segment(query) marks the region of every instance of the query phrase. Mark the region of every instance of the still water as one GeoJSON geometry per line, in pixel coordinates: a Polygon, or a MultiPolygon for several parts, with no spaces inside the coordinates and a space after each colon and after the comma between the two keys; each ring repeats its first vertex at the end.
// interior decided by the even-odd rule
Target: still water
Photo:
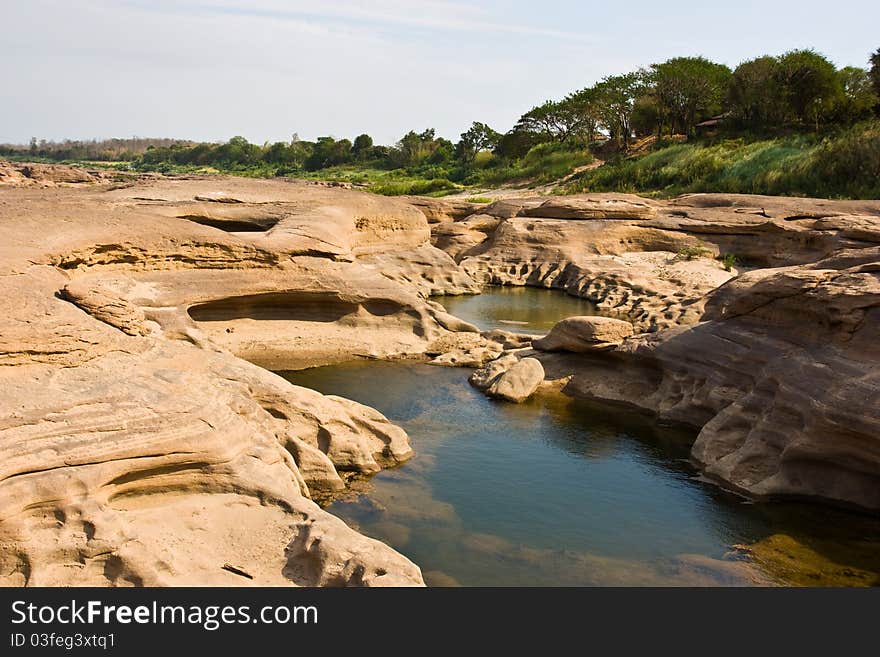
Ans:
{"type": "MultiPolygon", "coordinates": [[[[302,371],[280,373],[293,383],[359,401],[377,409],[407,430],[416,455],[404,465],[355,483],[351,492],[331,502],[329,510],[366,534],[390,544],[421,566],[429,585],[697,585],[805,584],[867,585],[880,583],[880,520],[813,505],[788,503],[752,504],[700,480],[687,459],[694,432],[661,426],[632,412],[574,401],[555,392],[517,405],[490,400],[467,384],[469,370],[420,364],[358,361],[302,371]]],[[[535,331],[573,313],[566,308],[561,315],[554,293],[497,288],[477,297],[440,299],[454,314],[487,326],[497,317],[528,318],[526,328],[535,331]]],[[[563,295],[559,304],[580,301],[563,295]]]]}
{"type": "Polygon", "coordinates": [[[562,291],[527,287],[493,287],[486,288],[482,295],[446,296],[433,298],[446,308],[448,312],[485,330],[500,328],[510,331],[532,334],[545,334],[557,322],[566,317],[597,314],[595,306],[586,300],[569,295],[562,291]]]}

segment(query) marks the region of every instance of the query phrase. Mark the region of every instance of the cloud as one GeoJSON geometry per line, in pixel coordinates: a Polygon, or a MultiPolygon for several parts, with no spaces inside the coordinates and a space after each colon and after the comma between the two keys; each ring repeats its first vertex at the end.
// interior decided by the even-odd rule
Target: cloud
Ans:
{"type": "Polygon", "coordinates": [[[258,0],[251,2],[236,0],[188,0],[181,2],[166,0],[132,0],[132,4],[147,10],[161,12],[191,12],[206,15],[235,15],[287,21],[300,21],[305,18],[322,20],[325,25],[366,24],[389,27],[398,27],[487,34],[508,34],[570,40],[583,40],[583,34],[525,24],[512,23],[497,19],[489,9],[475,4],[440,0],[375,0],[368,2],[353,0],[258,0]]]}

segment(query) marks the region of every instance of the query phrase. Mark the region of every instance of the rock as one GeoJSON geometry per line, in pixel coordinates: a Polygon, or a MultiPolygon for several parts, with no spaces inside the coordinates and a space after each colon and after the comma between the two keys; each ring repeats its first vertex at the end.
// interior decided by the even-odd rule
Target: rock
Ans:
{"type": "Polygon", "coordinates": [[[73,283],[64,287],[60,293],[61,298],[70,301],[97,319],[117,328],[129,335],[147,335],[150,331],[146,324],[146,319],[143,310],[126,300],[117,296],[111,291],[99,285],[93,285],[78,283],[73,283]]]}
{"type": "MultiPolygon", "coordinates": [[[[418,567],[390,548],[356,533],[308,499],[342,489],[346,472],[368,474],[405,461],[412,453],[406,433],[372,408],[298,387],[240,357],[273,367],[364,356],[423,353],[430,342],[452,334],[435,317],[439,309],[409,283],[372,270],[358,258],[388,250],[430,249],[426,219],[409,205],[347,190],[280,182],[218,178],[136,181],[124,188],[11,186],[0,191],[0,218],[8,232],[0,249],[0,276],[15,283],[0,299],[0,550],[0,583],[20,585],[381,585],[423,585],[418,567]],[[264,230],[237,232],[187,219],[198,214],[241,223],[253,216],[264,230]],[[237,199],[238,203],[192,201],[195,196],[237,199]]],[[[454,276],[456,265],[443,253],[439,262],[454,276]]]]}
{"type": "Polygon", "coordinates": [[[439,198],[416,196],[402,196],[398,198],[411,204],[421,212],[431,224],[450,222],[462,219],[474,213],[481,205],[460,199],[450,198],[439,198]]]}
{"type": "Polygon", "coordinates": [[[545,351],[565,351],[580,353],[613,346],[618,344],[634,333],[632,325],[628,322],[611,318],[594,316],[577,316],[564,319],[557,323],[545,337],[532,341],[533,348],[545,351]]]}
{"type": "Polygon", "coordinates": [[[425,296],[471,294],[479,293],[482,287],[454,262],[450,255],[426,242],[415,248],[381,252],[360,256],[358,262],[378,271],[384,276],[398,282],[402,282],[415,288],[425,296]]]}
{"type": "Polygon", "coordinates": [[[52,187],[59,184],[64,185],[83,183],[93,183],[99,181],[99,174],[93,174],[78,168],[57,164],[46,164],[11,162],[0,160],[0,185],[23,187],[33,186],[46,187],[52,187]]]}
{"type": "Polygon", "coordinates": [[[576,362],[560,354],[537,354],[551,378],[571,377],[564,390],[573,396],[628,404],[673,422],[690,424],[700,430],[691,455],[708,477],[756,498],[787,496],[825,500],[880,511],[880,376],[880,246],[843,252],[817,263],[750,272],[719,288],[709,299],[702,323],[629,339],[619,347],[576,362]]]}
{"type": "Polygon", "coordinates": [[[591,197],[574,196],[556,197],[552,198],[535,207],[524,208],[520,216],[565,219],[603,219],[607,220],[634,219],[649,219],[655,216],[656,210],[654,203],[633,195],[612,196],[608,195],[599,195],[591,197]]]}
{"type": "Polygon", "coordinates": [[[451,333],[435,340],[427,347],[426,354],[433,357],[430,363],[434,365],[478,368],[497,358],[501,352],[503,347],[499,343],[485,338],[478,332],[468,332],[451,333]]]}
{"type": "Polygon", "coordinates": [[[64,165],[48,164],[40,164],[27,163],[17,166],[25,177],[38,182],[61,183],[89,183],[97,181],[95,177],[81,169],[64,165]]]}
{"type": "Polygon", "coordinates": [[[531,335],[515,333],[500,329],[494,329],[481,333],[484,337],[495,342],[500,343],[505,350],[514,350],[529,347],[534,339],[531,335]]]}
{"type": "Polygon", "coordinates": [[[448,313],[441,311],[435,313],[435,318],[442,327],[450,331],[457,332],[464,332],[479,333],[480,329],[475,326],[448,313]]]}
{"type": "Polygon", "coordinates": [[[533,358],[523,358],[513,365],[499,376],[488,388],[486,392],[489,396],[517,403],[523,402],[534,393],[544,378],[544,370],[540,362],[533,358]]]}
{"type": "Polygon", "coordinates": [[[468,380],[475,387],[481,390],[486,390],[503,374],[519,361],[519,356],[515,353],[507,353],[502,356],[496,358],[471,374],[468,380]]]}

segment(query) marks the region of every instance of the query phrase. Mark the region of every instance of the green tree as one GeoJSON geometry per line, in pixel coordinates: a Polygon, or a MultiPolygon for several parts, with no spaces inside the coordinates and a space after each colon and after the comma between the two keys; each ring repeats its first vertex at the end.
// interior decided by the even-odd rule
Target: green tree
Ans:
{"type": "Polygon", "coordinates": [[[513,130],[532,133],[543,136],[548,140],[555,140],[563,144],[574,136],[582,133],[584,117],[578,112],[578,108],[572,103],[548,100],[544,103],[531,109],[522,116],[513,130]]]}
{"type": "Polygon", "coordinates": [[[420,165],[428,162],[437,163],[449,160],[453,157],[454,147],[448,140],[435,138],[435,129],[427,129],[420,133],[413,131],[406,133],[389,153],[389,163],[395,167],[411,167],[420,165]]]}
{"type": "Polygon", "coordinates": [[[482,151],[490,151],[496,148],[502,136],[486,124],[479,122],[474,122],[468,130],[460,135],[460,140],[455,147],[455,158],[466,165],[474,161],[476,154],[482,151]]]}
{"type": "Polygon", "coordinates": [[[315,171],[333,166],[343,164],[351,160],[352,143],[348,139],[336,140],[332,137],[326,136],[324,137],[319,137],[313,147],[312,152],[304,162],[305,169],[309,171],[315,171]]]}
{"type": "Polygon", "coordinates": [[[575,133],[590,142],[594,139],[602,120],[600,94],[595,86],[586,88],[568,95],[563,101],[571,113],[578,121],[575,127],[575,133]]]}
{"type": "MultiPolygon", "coordinates": [[[[261,154],[261,150],[259,146],[249,143],[246,138],[239,136],[235,136],[226,143],[217,148],[215,152],[216,159],[221,163],[227,165],[249,165],[259,161],[261,154]]],[[[181,152],[185,157],[185,150],[178,147],[177,150],[181,152]]]]}
{"type": "MultiPolygon", "coordinates": [[[[880,96],[880,47],[878,50],[871,55],[870,60],[871,67],[869,72],[875,92],[879,98],[880,96]]],[[[878,106],[878,113],[880,113],[880,106],[878,106]]]]}
{"type": "Polygon", "coordinates": [[[731,74],[730,70],[727,66],[712,62],[702,57],[679,57],[652,66],[654,77],[654,87],[657,98],[669,117],[673,131],[679,130],[684,133],[691,134],[694,126],[700,119],[719,113],[731,74]]]}
{"type": "Polygon", "coordinates": [[[782,55],[778,60],[777,77],[788,117],[803,124],[815,124],[817,129],[820,121],[832,114],[838,104],[843,98],[843,89],[834,64],[822,55],[812,50],[793,50],[782,55]]]}
{"type": "Polygon", "coordinates": [[[495,155],[510,160],[514,160],[525,156],[531,148],[541,143],[545,140],[545,136],[537,133],[530,132],[519,127],[518,126],[501,136],[494,150],[495,155]]]}
{"type": "Polygon", "coordinates": [[[355,159],[361,161],[368,157],[374,145],[372,137],[367,134],[361,134],[356,137],[352,146],[352,154],[355,159]]]}
{"type": "Polygon", "coordinates": [[[841,122],[848,123],[853,123],[869,117],[874,111],[878,103],[878,96],[874,88],[870,75],[867,70],[855,67],[845,67],[837,72],[842,89],[843,95],[841,100],[838,104],[836,115],[841,122]]]}
{"type": "Polygon", "coordinates": [[[782,112],[783,100],[779,82],[778,59],[771,56],[763,56],[741,63],[734,71],[727,90],[727,103],[735,119],[755,127],[766,127],[777,126],[783,121],[782,112]]]}
{"type": "Polygon", "coordinates": [[[665,114],[656,96],[652,93],[648,93],[637,98],[634,104],[632,112],[631,121],[632,129],[638,137],[647,136],[653,133],[660,137],[663,131],[665,120],[665,114]]]}
{"type": "Polygon", "coordinates": [[[616,76],[608,76],[595,86],[594,91],[595,102],[601,123],[608,131],[611,137],[617,140],[618,144],[626,149],[629,145],[632,134],[632,116],[636,101],[646,91],[649,75],[643,71],[639,71],[616,76]]]}

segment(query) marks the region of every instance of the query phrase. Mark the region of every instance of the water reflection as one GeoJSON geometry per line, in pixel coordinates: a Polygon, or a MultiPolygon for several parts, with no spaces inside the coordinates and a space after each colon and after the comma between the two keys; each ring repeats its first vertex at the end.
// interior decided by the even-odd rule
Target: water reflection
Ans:
{"type": "Polygon", "coordinates": [[[631,412],[586,405],[559,395],[546,396],[518,406],[490,401],[466,384],[468,371],[417,364],[357,362],[286,374],[292,382],[373,406],[407,429],[417,456],[405,465],[357,483],[353,491],[332,504],[329,509],[365,533],[391,544],[422,566],[430,583],[452,585],[741,585],[774,583],[876,583],[880,568],[880,522],[815,506],[789,504],[754,505],[698,480],[686,460],[693,433],[661,427],[631,412]]]}

